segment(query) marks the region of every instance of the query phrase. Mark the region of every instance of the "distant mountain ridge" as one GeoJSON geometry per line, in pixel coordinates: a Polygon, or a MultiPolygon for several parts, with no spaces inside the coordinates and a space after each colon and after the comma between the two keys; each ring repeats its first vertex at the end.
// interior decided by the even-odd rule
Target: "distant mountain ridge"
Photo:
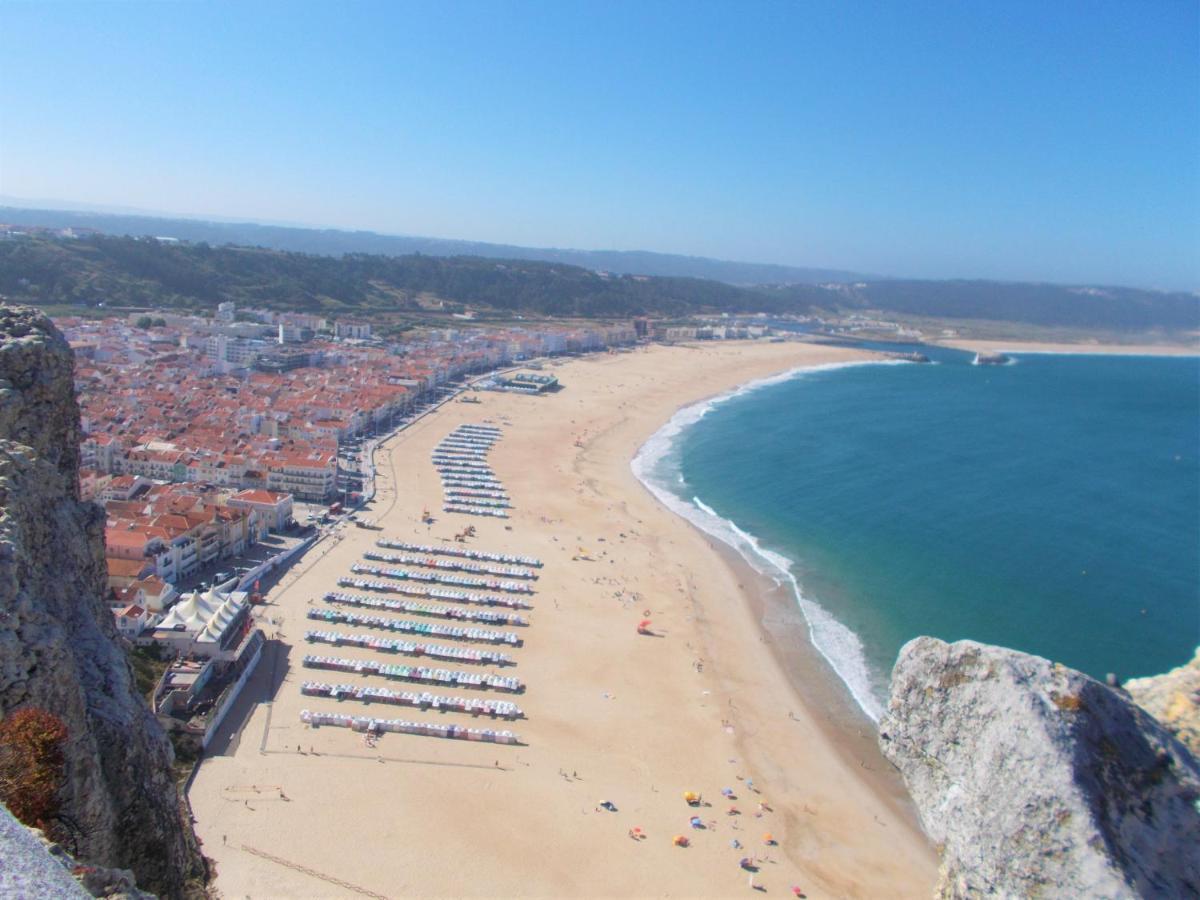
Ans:
{"type": "Polygon", "coordinates": [[[460,256],[553,262],[619,274],[698,278],[740,285],[793,283],[854,282],[867,280],[868,276],[842,270],[720,260],[711,258],[643,251],[587,250],[527,247],[471,241],[381,234],[377,232],[260,224],[245,222],[222,222],[142,215],[0,206],[1,223],[38,227],[89,229],[112,235],[171,237],[216,245],[233,244],[323,255],[366,254],[397,256],[416,254],[445,257],[460,256]]]}
{"type": "Polygon", "coordinates": [[[899,314],[944,319],[987,320],[1088,329],[1200,331],[1200,295],[1114,287],[1107,288],[979,281],[906,281],[738,286],[711,279],[603,273],[559,262],[462,256],[362,254],[327,255],[256,247],[87,233],[69,238],[50,233],[0,236],[0,295],[38,306],[66,306],[213,309],[220,302],[326,314],[421,314],[432,302],[443,301],[442,312],[474,311],[564,317],[624,317],[646,315],[673,318],[724,313],[788,315],[822,312],[899,314]]]}

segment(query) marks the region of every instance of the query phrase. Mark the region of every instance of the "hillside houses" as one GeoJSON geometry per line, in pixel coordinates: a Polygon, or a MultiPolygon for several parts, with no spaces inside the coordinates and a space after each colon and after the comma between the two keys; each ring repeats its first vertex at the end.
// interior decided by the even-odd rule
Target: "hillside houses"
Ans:
{"type": "Polygon", "coordinates": [[[403,343],[384,345],[364,321],[332,323],[320,317],[247,310],[250,321],[239,321],[233,305],[224,303],[214,319],[170,313],[155,314],[159,327],[138,327],[146,316],[104,320],[62,319],[56,321],[76,351],[76,385],[81,411],[81,497],[105,504],[109,582],[119,628],[131,636],[152,628],[176,598],[173,585],[216,561],[238,555],[272,531],[283,531],[292,522],[292,500],[328,501],[337,493],[339,445],[366,432],[382,431],[447,383],[533,357],[594,350],[635,341],[634,328],[622,325],[550,325],[534,328],[430,329],[403,343]]]}

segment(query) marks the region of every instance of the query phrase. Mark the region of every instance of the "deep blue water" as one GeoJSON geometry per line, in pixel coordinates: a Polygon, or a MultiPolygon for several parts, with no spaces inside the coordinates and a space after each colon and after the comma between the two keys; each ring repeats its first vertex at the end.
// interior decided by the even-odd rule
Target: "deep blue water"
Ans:
{"type": "Polygon", "coordinates": [[[701,526],[720,532],[721,522],[698,511],[703,505],[745,534],[731,538],[767,572],[770,561],[791,569],[820,646],[868,710],[884,695],[887,676],[903,642],[923,633],[949,640],[969,638],[1037,653],[1102,678],[1110,671],[1125,677],[1160,673],[1189,659],[1200,638],[1200,359],[1025,355],[1006,367],[971,366],[971,354],[935,350],[938,365],[869,365],[819,371],[751,390],[710,406],[644,465],[701,526]]]}

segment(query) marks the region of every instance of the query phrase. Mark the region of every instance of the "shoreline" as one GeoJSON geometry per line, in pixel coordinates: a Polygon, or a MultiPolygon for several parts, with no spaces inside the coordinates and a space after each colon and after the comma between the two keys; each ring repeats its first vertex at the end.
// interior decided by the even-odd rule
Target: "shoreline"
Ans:
{"type": "MultiPolygon", "coordinates": [[[[244,717],[231,719],[202,764],[191,793],[199,833],[220,871],[215,887],[230,896],[346,896],[345,884],[382,896],[725,896],[747,890],[733,838],[764,860],[755,878],[774,894],[800,884],[809,896],[929,896],[937,863],[895,772],[883,763],[869,725],[809,639],[806,622],[790,591],[761,576],[737,553],[661,504],[631,470],[631,458],[681,408],[798,367],[870,359],[867,353],[794,342],[697,347],[654,348],[552,364],[566,390],[544,398],[486,394],[482,406],[451,403],[385,442],[377,454],[378,494],[366,516],[383,520],[384,532],[343,528],[321,558],[282,579],[261,611],[277,631],[270,658],[247,687],[244,717]],[[305,621],[307,610],[379,536],[431,543],[465,524],[477,525],[479,549],[534,555],[545,561],[513,673],[530,687],[519,700],[528,717],[509,725],[525,742],[520,748],[387,734],[371,749],[347,730],[301,726],[300,708],[371,716],[371,708],[300,696],[298,682],[359,679],[303,668],[305,621]],[[419,522],[421,508],[440,509],[440,489],[428,452],[455,424],[486,420],[505,424],[492,463],[517,506],[510,521],[441,514],[431,527],[419,522]],[[716,798],[727,785],[739,793],[740,818],[712,808],[707,830],[689,831],[682,789],[716,798]],[[633,625],[649,609],[655,638],[635,636],[633,625]],[[672,833],[692,838],[686,851],[670,844],[672,833]],[[646,830],[644,842],[625,835],[634,823],[646,830]],[[769,829],[778,842],[765,848],[757,833],[769,829]],[[592,810],[600,800],[612,800],[619,812],[592,810]],[[758,799],[770,804],[760,821],[753,809],[758,799]]],[[[378,716],[451,722],[449,715],[384,709],[378,716]]],[[[372,652],[344,645],[326,655],[377,659],[372,652]]]]}
{"type": "Polygon", "coordinates": [[[681,405],[662,426],[637,448],[631,463],[633,474],[655,500],[693,527],[708,541],[715,540],[724,549],[729,549],[741,568],[787,592],[805,625],[805,641],[823,661],[823,668],[838,684],[838,695],[875,730],[886,702],[873,693],[869,665],[859,638],[816,601],[805,597],[790,567],[791,561],[763,548],[755,536],[743,531],[736,523],[721,516],[698,497],[699,507],[655,480],[653,471],[677,444],[683,434],[703,418],[716,406],[736,397],[813,373],[851,367],[912,364],[907,361],[882,357],[869,351],[863,359],[821,365],[803,366],[738,385],[724,392],[681,405]],[[854,657],[840,659],[821,640],[847,636],[854,646],[854,657]],[[753,554],[780,577],[761,571],[748,554],[753,554]],[[816,613],[828,621],[816,621],[816,613]]]}
{"type": "Polygon", "coordinates": [[[899,775],[878,747],[878,725],[863,709],[824,653],[813,643],[809,624],[790,587],[776,582],[771,576],[756,571],[735,548],[716,540],[711,548],[743,583],[751,586],[744,588],[747,603],[758,620],[763,639],[791,686],[798,704],[808,708],[826,739],[848,748],[861,771],[860,776],[897,815],[918,822],[918,813],[899,775]]]}
{"type": "Polygon", "coordinates": [[[1200,343],[1193,345],[1174,343],[1148,344],[1076,343],[1054,342],[956,339],[931,341],[931,346],[955,349],[971,352],[993,352],[1019,354],[1085,355],[1188,357],[1200,356],[1200,343]]]}
{"type": "MultiPolygon", "coordinates": [[[[673,501],[690,508],[688,501],[653,480],[650,471],[676,446],[688,429],[717,405],[743,394],[815,372],[859,366],[910,364],[904,360],[887,359],[870,352],[864,359],[820,365],[802,366],[736,385],[723,392],[681,404],[662,425],[637,447],[630,465],[636,479],[659,506],[687,524],[729,568],[758,624],[762,640],[793,690],[797,704],[822,713],[814,720],[828,740],[850,745],[862,771],[862,777],[897,814],[918,821],[918,813],[901,779],[878,747],[878,720],[872,717],[831,656],[819,645],[816,628],[801,604],[798,584],[790,571],[779,571],[786,581],[757,569],[740,547],[673,508],[657,491],[669,495],[673,501]],[[646,464],[641,464],[643,454],[656,438],[666,445],[646,464]]],[[[737,537],[746,543],[738,526],[706,507],[700,514],[737,530],[737,537]]],[[[767,565],[778,570],[779,564],[760,555],[756,537],[745,535],[767,565]]],[[[881,715],[886,706],[886,697],[880,707],[881,715]]],[[[840,627],[846,627],[824,611],[840,627]]]]}

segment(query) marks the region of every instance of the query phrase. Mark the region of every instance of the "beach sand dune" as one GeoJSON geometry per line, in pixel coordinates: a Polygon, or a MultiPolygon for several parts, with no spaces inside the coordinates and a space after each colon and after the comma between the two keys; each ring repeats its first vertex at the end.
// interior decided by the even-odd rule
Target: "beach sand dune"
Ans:
{"type": "MultiPolygon", "coordinates": [[[[349,527],[321,543],[271,591],[261,612],[273,641],[243,701],[248,713],[219,736],[189,792],[205,852],[217,862],[217,887],[224,897],[567,897],[734,896],[752,892],[742,857],[760,857],[753,880],[776,898],[799,886],[810,897],[930,896],[937,864],[896,779],[874,749],[873,736],[807,646],[792,603],[653,499],[629,469],[637,448],[681,406],[790,367],[866,358],[852,350],[792,343],[730,343],[588,356],[552,368],[565,389],[546,398],[481,393],[482,404],[451,403],[388,441],[378,456],[381,494],[364,516],[380,520],[382,532],[349,527]],[[310,626],[363,634],[369,629],[312,624],[305,616],[379,537],[435,543],[472,523],[478,531],[467,546],[543,559],[522,648],[508,649],[517,665],[499,670],[529,686],[523,695],[478,694],[517,701],[528,717],[511,723],[300,695],[304,680],[413,689],[382,678],[309,670],[300,665],[305,654],[378,659],[371,650],[306,644],[303,634],[310,626]],[[430,462],[430,450],[459,423],[500,423],[504,433],[489,458],[516,506],[509,521],[441,513],[441,485],[430,462]],[[350,729],[306,727],[299,719],[303,708],[514,730],[525,744],[511,747],[388,733],[372,747],[350,729]],[[701,793],[703,806],[688,806],[685,791],[701,793]],[[652,619],[651,636],[637,633],[643,618],[652,619]],[[425,507],[436,517],[432,526],[419,521],[425,507]]],[[[426,688],[436,693],[467,695],[473,691],[426,688]]]]}

